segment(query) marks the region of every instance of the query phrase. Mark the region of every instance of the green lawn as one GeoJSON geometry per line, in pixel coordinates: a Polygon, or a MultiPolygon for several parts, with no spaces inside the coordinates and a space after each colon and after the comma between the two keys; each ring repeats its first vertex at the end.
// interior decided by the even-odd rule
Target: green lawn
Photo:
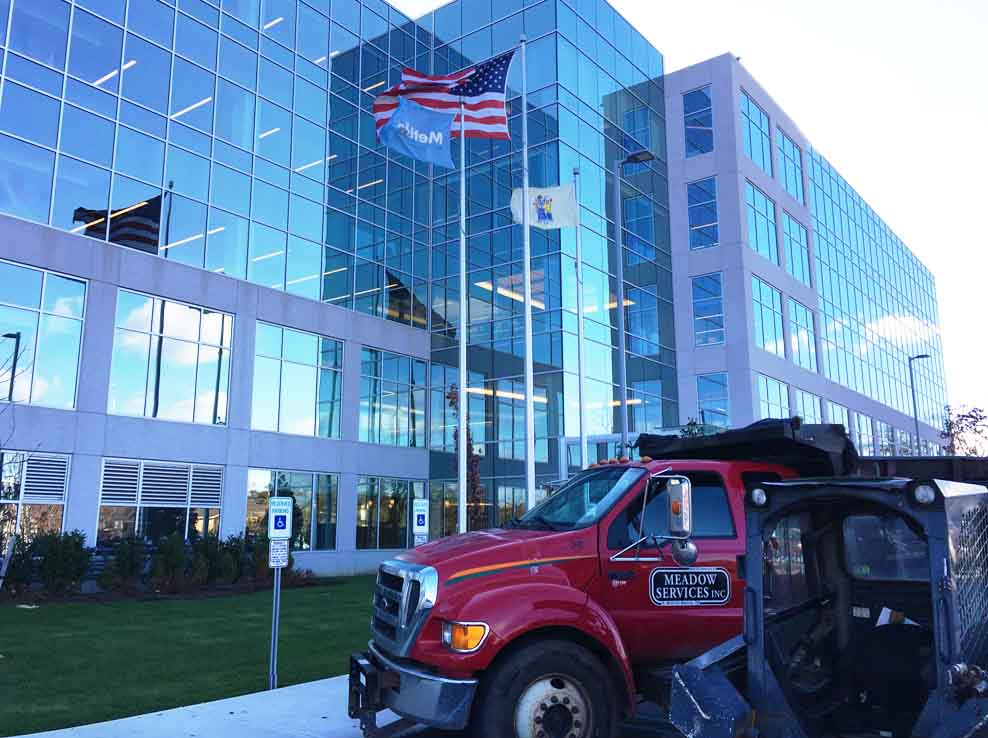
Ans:
{"type": "MultiPolygon", "coordinates": [[[[43,604],[33,611],[0,604],[0,735],[5,736],[84,724],[258,691],[267,687],[270,634],[271,595],[270,591],[209,599],[60,603],[43,604]]],[[[284,590],[282,598],[279,679],[281,686],[345,673],[351,651],[363,648],[368,639],[373,576],[338,579],[316,587],[284,590]]]]}

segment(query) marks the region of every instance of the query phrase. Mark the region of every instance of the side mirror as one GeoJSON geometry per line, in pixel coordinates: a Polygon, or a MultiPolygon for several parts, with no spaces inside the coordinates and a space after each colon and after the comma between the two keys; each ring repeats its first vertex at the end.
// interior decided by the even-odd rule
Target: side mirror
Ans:
{"type": "Polygon", "coordinates": [[[670,477],[667,483],[667,495],[669,507],[669,534],[671,538],[687,540],[692,536],[691,482],[685,477],[670,477]]]}

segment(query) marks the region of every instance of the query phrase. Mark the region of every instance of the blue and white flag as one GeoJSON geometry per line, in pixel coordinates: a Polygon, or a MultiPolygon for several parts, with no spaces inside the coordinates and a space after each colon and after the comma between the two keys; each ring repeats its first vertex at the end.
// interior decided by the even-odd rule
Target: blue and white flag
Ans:
{"type": "MultiPolygon", "coordinates": [[[[571,185],[549,188],[529,188],[529,225],[542,229],[553,229],[579,226],[579,209],[576,201],[575,188],[571,185]]],[[[519,188],[512,191],[511,209],[514,222],[523,224],[523,190],[519,188]]]]}
{"type": "Polygon", "coordinates": [[[428,109],[405,97],[401,97],[397,108],[386,125],[379,130],[380,141],[388,148],[422,162],[431,163],[453,169],[450,147],[450,132],[454,115],[428,109]]]}

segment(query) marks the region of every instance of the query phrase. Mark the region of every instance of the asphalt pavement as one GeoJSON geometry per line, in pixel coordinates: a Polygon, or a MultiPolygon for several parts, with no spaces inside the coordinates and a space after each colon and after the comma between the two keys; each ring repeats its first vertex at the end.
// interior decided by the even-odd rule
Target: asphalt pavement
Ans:
{"type": "MultiPolygon", "coordinates": [[[[74,728],[31,734],[32,738],[362,738],[358,723],[347,716],[347,675],[268,691],[74,728]]],[[[634,727],[630,726],[622,733],[622,738],[655,738],[669,732],[653,729],[645,722],[634,727]]],[[[404,738],[452,738],[453,734],[415,729],[404,734],[404,738]]],[[[388,713],[381,713],[379,724],[386,724],[396,717],[388,713]]]]}

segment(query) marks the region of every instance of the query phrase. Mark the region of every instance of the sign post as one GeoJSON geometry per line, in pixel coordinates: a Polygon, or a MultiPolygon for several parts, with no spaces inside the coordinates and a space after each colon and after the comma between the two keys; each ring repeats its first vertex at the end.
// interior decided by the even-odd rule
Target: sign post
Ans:
{"type": "Polygon", "coordinates": [[[269,689],[277,689],[277,675],[281,582],[282,569],[288,565],[294,500],[290,497],[277,497],[271,496],[269,500],[268,520],[269,566],[274,572],[271,643],[269,671],[269,689]]]}
{"type": "Polygon", "coordinates": [[[414,546],[422,545],[428,542],[429,526],[429,500],[417,498],[413,500],[412,510],[413,514],[413,534],[414,546]]]}

